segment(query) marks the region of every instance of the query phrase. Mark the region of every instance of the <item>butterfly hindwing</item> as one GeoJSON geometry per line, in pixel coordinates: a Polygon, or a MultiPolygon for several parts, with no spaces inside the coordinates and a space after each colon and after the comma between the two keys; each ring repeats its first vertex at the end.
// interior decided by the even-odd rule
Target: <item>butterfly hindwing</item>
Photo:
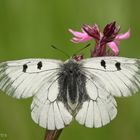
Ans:
{"type": "MultiPolygon", "coordinates": [[[[67,125],[72,121],[72,116],[68,111],[67,109],[61,101],[55,100],[54,102],[50,102],[50,101],[46,99],[44,102],[44,103],[35,97],[31,106],[32,113],[31,111],[32,118],[35,122],[41,126],[41,127],[46,128],[50,130],[61,129],[65,127],[67,125]]],[[[43,98],[45,99],[44,96],[43,98]]]]}
{"type": "Polygon", "coordinates": [[[117,105],[115,100],[113,96],[106,90],[102,88],[99,84],[92,80],[87,78],[86,83],[87,94],[88,94],[90,98],[82,104],[81,108],[78,112],[75,118],[81,124],[91,128],[96,127],[101,127],[109,123],[115,117],[117,113],[117,108],[116,110],[117,105]]]}
{"type": "Polygon", "coordinates": [[[60,86],[58,82],[58,78],[59,79],[61,75],[57,74],[48,81],[48,83],[46,83],[39,89],[37,94],[34,96],[33,101],[31,107],[31,112],[32,118],[35,122],[41,126],[41,127],[46,128],[50,130],[61,129],[67,125],[72,121],[72,116],[64,105],[64,103],[58,100],[59,90],[60,86]]]}

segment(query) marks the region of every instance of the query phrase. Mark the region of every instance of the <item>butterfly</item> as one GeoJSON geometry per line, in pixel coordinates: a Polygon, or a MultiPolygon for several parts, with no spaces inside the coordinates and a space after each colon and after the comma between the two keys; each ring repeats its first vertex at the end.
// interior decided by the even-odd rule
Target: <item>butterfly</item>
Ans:
{"type": "Polygon", "coordinates": [[[59,60],[47,59],[26,59],[14,61],[9,61],[0,63],[0,89],[5,92],[9,95],[18,99],[23,98],[27,98],[33,96],[33,101],[31,105],[31,115],[33,120],[42,127],[50,130],[61,129],[70,124],[70,122],[74,119],[82,125],[91,128],[95,127],[96,128],[101,127],[107,124],[114,119],[117,113],[117,104],[114,97],[119,97],[123,96],[125,97],[130,96],[139,91],[140,87],[140,59],[129,58],[121,57],[96,57],[80,60],[82,61],[77,61],[72,58],[64,62],[59,60]]]}

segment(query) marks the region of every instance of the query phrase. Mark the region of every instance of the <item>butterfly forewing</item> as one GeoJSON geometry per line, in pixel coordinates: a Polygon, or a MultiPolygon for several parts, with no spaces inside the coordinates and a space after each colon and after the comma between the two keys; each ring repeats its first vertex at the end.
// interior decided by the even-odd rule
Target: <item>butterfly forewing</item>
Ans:
{"type": "Polygon", "coordinates": [[[63,63],[64,62],[54,60],[38,59],[24,59],[26,60],[22,60],[14,61],[4,62],[0,64],[0,89],[1,89],[7,93],[7,94],[12,96],[16,98],[26,98],[32,96],[41,89],[42,85],[43,86],[51,81],[53,77],[56,77],[60,68],[60,67],[63,63]]]}
{"type": "Polygon", "coordinates": [[[82,64],[83,70],[85,73],[85,75],[87,75],[90,77],[97,77],[95,78],[99,80],[95,82],[101,83],[104,87],[106,89],[114,96],[129,96],[137,92],[140,88],[140,60],[138,59],[127,58],[119,57],[98,57],[96,58],[86,59],[81,61],[80,63],[82,64]]]}

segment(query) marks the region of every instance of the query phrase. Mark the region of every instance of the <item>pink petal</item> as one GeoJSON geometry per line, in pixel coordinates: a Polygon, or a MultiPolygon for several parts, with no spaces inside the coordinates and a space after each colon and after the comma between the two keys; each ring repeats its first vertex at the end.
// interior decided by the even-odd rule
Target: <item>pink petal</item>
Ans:
{"type": "Polygon", "coordinates": [[[112,41],[112,42],[107,43],[110,48],[111,48],[114,53],[115,56],[116,54],[116,57],[119,53],[119,49],[116,43],[112,41]]]}
{"type": "Polygon", "coordinates": [[[117,35],[115,39],[118,40],[128,39],[129,38],[131,33],[130,30],[130,28],[126,33],[117,35]]]}
{"type": "Polygon", "coordinates": [[[87,33],[83,32],[73,31],[75,30],[69,29],[69,33],[70,32],[76,37],[83,38],[81,37],[87,36],[87,33]]]}
{"type": "Polygon", "coordinates": [[[80,41],[81,39],[74,37],[71,39],[71,42],[76,43],[80,43],[80,41]]]}
{"type": "Polygon", "coordinates": [[[72,42],[77,43],[85,42],[90,40],[93,39],[92,37],[87,34],[83,29],[82,32],[78,32],[71,29],[68,30],[75,36],[71,39],[72,42]]]}
{"type": "Polygon", "coordinates": [[[88,41],[92,39],[92,37],[88,36],[84,38],[78,38],[74,37],[70,40],[74,43],[80,43],[88,41]]]}

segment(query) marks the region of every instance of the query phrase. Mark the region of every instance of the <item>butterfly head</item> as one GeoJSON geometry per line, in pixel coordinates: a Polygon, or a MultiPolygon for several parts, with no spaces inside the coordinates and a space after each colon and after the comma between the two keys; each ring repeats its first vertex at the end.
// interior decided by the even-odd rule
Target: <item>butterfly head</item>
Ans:
{"type": "Polygon", "coordinates": [[[70,63],[70,64],[74,63],[78,63],[77,62],[72,56],[71,58],[65,61],[64,64],[70,63]]]}
{"type": "Polygon", "coordinates": [[[79,70],[79,65],[75,59],[71,58],[69,60],[65,61],[63,66],[63,70],[67,75],[71,74],[70,75],[76,74],[79,70]]]}

